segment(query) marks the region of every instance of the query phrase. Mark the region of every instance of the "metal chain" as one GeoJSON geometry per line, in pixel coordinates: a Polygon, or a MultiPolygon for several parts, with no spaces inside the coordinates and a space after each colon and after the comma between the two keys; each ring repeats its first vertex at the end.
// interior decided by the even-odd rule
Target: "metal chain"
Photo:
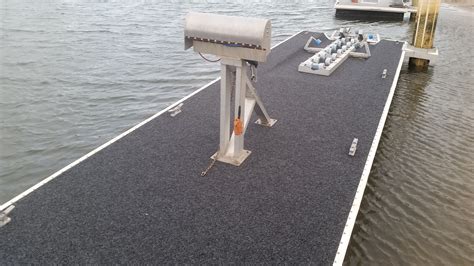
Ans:
{"type": "Polygon", "coordinates": [[[213,158],[211,162],[207,168],[203,171],[201,173],[201,177],[202,177],[206,176],[208,172],[214,165],[216,161],[216,158],[213,158]]]}

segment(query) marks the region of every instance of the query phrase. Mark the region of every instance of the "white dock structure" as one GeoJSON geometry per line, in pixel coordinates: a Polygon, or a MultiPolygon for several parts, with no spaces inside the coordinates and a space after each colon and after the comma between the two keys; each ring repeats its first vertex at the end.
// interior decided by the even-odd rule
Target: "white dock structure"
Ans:
{"type": "Polygon", "coordinates": [[[416,7],[412,6],[411,2],[406,3],[402,0],[339,0],[335,2],[336,16],[351,16],[364,18],[368,18],[391,20],[403,20],[405,14],[417,13],[416,7]]]}

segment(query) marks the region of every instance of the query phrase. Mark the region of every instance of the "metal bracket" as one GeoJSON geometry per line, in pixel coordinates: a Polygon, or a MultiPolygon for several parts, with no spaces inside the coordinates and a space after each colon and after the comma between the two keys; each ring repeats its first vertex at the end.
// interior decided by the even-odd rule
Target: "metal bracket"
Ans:
{"type": "Polygon", "coordinates": [[[183,105],[183,103],[181,103],[177,105],[169,110],[167,111],[169,112],[171,117],[173,117],[180,113],[182,111],[181,108],[183,105]]]}
{"type": "Polygon", "coordinates": [[[11,218],[7,216],[15,207],[14,205],[10,205],[10,206],[1,212],[0,213],[0,227],[4,226],[5,225],[11,221],[11,218]]]}
{"type": "Polygon", "coordinates": [[[409,43],[405,42],[402,49],[405,53],[406,58],[416,58],[428,60],[430,61],[430,64],[434,64],[438,58],[439,52],[437,48],[425,49],[427,48],[418,48],[408,44],[409,43]]]}
{"type": "Polygon", "coordinates": [[[358,142],[358,138],[354,138],[350,148],[349,153],[350,156],[354,156],[356,151],[358,142]]]}
{"type": "Polygon", "coordinates": [[[270,120],[266,123],[263,123],[261,119],[257,119],[255,122],[255,124],[256,124],[267,127],[271,127],[278,121],[275,119],[268,119],[270,120]]]}

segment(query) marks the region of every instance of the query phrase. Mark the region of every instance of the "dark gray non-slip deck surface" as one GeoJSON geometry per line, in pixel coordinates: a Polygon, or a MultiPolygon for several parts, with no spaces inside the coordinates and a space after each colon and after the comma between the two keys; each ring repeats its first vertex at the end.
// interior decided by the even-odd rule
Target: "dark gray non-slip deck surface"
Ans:
{"type": "Polygon", "coordinates": [[[246,134],[246,148],[253,152],[240,168],[218,162],[205,178],[199,174],[209,164],[209,157],[217,150],[219,129],[219,83],[214,84],[184,102],[183,112],[174,118],[163,114],[45,185],[17,203],[11,215],[12,222],[0,229],[0,264],[17,263],[194,263],[262,262],[273,263],[278,262],[328,264],[333,261],[356,190],[401,54],[402,43],[383,41],[371,47],[372,56],[369,60],[349,59],[329,77],[298,73],[297,66],[311,55],[302,49],[310,34],[301,33],[273,50],[268,62],[260,67],[257,88],[271,116],[279,120],[273,128],[264,128],[251,123],[246,134]],[[360,138],[355,158],[347,155],[353,137],[360,138]],[[380,79],[383,68],[388,69],[388,78],[380,79]]]}

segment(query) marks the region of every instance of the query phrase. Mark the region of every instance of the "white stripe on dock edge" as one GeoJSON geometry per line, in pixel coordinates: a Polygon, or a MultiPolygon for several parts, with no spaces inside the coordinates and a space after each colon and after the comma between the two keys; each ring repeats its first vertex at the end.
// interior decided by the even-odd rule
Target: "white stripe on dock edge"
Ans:
{"type": "Polygon", "coordinates": [[[377,130],[370,149],[357,190],[352,206],[349,213],[348,217],[339,245],[333,264],[334,266],[338,266],[343,264],[345,256],[351,236],[356,220],[367,183],[370,172],[378,146],[384,127],[395,91],[402,65],[403,65],[405,55],[405,51],[402,52],[396,72],[382,115],[378,125],[377,130]]]}
{"type": "MultiPolygon", "coordinates": [[[[70,164],[44,179],[0,206],[0,211],[2,211],[8,207],[31,193],[42,186],[81,162],[115,142],[147,123],[181,103],[220,80],[220,76],[212,81],[200,88],[186,96],[180,100],[172,104],[163,110],[157,113],[124,132],[93,150],[70,164]]],[[[291,36],[279,43],[273,46],[272,49],[289,40],[304,31],[300,31],[291,36]]]]}

